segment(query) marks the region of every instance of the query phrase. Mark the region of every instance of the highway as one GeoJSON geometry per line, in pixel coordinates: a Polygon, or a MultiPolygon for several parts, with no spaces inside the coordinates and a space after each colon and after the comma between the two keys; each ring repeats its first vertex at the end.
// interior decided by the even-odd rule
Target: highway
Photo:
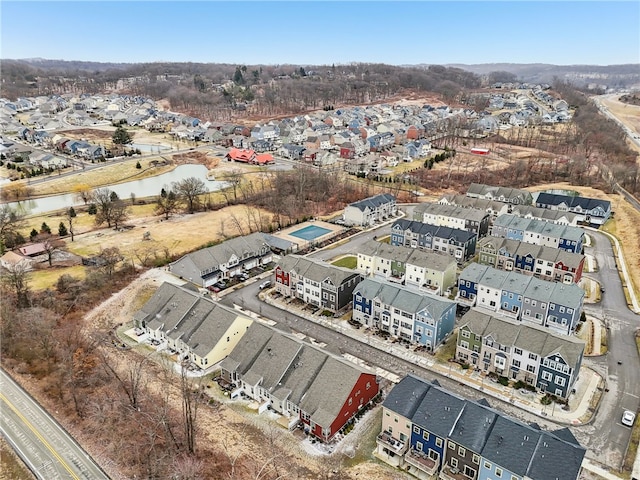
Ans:
{"type": "Polygon", "coordinates": [[[36,477],[45,480],[87,479],[98,480],[109,478],[92,459],[60,425],[2,369],[0,369],[0,432],[12,446],[36,477]]]}

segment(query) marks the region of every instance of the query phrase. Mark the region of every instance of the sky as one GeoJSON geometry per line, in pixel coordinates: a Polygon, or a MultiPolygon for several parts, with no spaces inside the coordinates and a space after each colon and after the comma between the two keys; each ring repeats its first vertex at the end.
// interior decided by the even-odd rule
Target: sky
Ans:
{"type": "Polygon", "coordinates": [[[163,61],[199,63],[326,65],[359,62],[399,65],[426,64],[540,63],[560,65],[604,65],[640,63],[640,4],[637,0],[613,1],[445,1],[300,1],[124,1],[0,1],[0,59],[36,58],[130,63],[163,61]]]}

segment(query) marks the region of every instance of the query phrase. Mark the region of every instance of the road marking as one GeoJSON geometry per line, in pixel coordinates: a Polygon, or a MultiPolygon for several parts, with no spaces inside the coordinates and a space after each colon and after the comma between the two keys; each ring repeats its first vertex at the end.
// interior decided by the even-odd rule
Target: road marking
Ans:
{"type": "Polygon", "coordinates": [[[71,477],[77,480],[81,480],[70,467],[66,462],[53,448],[36,429],[17,409],[6,397],[3,393],[0,392],[0,397],[5,403],[24,423],[36,436],[44,445],[51,453],[69,473],[71,477]]]}
{"type": "Polygon", "coordinates": [[[638,395],[633,394],[625,392],[624,393],[624,394],[635,398],[640,398],[638,395]]]}

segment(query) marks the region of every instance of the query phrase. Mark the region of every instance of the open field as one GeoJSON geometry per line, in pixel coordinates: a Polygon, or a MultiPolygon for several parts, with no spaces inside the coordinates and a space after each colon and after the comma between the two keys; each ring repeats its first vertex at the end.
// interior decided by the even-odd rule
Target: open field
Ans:
{"type": "Polygon", "coordinates": [[[575,186],[568,183],[557,183],[536,186],[526,189],[532,191],[539,191],[547,189],[560,189],[573,190],[578,192],[584,196],[608,200],[612,202],[612,209],[614,213],[614,220],[607,223],[604,229],[617,237],[620,241],[631,279],[634,284],[634,290],[640,294],[640,213],[636,210],[618,194],[608,195],[601,191],[590,187],[585,187],[575,186]]]}

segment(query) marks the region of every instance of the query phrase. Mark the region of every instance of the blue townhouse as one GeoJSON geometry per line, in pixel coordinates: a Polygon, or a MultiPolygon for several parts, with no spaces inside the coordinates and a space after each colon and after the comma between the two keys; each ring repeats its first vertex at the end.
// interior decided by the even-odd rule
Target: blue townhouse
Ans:
{"type": "Polygon", "coordinates": [[[479,478],[485,480],[523,480],[526,476],[529,465],[543,433],[525,425],[511,421],[500,415],[496,420],[481,453],[483,460],[480,465],[479,478]]]}
{"type": "Polygon", "coordinates": [[[573,345],[560,343],[558,339],[550,338],[549,342],[557,341],[557,345],[545,345],[551,352],[541,358],[536,381],[536,386],[540,391],[547,392],[561,398],[567,398],[574,383],[580,369],[583,356],[583,349],[573,347],[573,345]]]}
{"type": "Polygon", "coordinates": [[[534,272],[535,270],[536,259],[540,257],[544,247],[537,245],[529,244],[524,242],[520,242],[515,251],[515,269],[527,272],[534,272]]]}
{"type": "Polygon", "coordinates": [[[377,328],[407,342],[425,346],[430,351],[436,349],[447,337],[453,330],[455,323],[456,303],[446,299],[431,294],[406,290],[400,285],[382,280],[367,278],[358,284],[353,292],[353,308],[352,319],[371,328],[377,328]]]}
{"type": "Polygon", "coordinates": [[[532,277],[514,272],[509,272],[501,287],[501,303],[499,313],[512,318],[518,318],[522,309],[523,299],[523,293],[532,277]]]}
{"type": "Polygon", "coordinates": [[[409,247],[442,252],[454,256],[459,263],[467,260],[475,254],[477,239],[477,234],[466,230],[428,224],[422,222],[403,219],[398,219],[392,225],[390,241],[392,245],[409,247]]]}
{"type": "Polygon", "coordinates": [[[478,291],[478,283],[482,280],[483,276],[491,267],[475,263],[472,263],[463,270],[460,275],[458,281],[458,292],[456,297],[456,301],[467,306],[474,306],[476,303],[478,291]]]}
{"type": "Polygon", "coordinates": [[[578,480],[582,471],[582,464],[586,451],[567,428],[550,431],[542,430],[535,424],[527,425],[492,408],[486,400],[471,401],[445,390],[437,381],[430,382],[410,374],[395,385],[383,403],[382,430],[377,439],[374,455],[383,461],[421,479],[464,480],[578,480]]]}
{"type": "MultiPolygon", "coordinates": [[[[404,459],[409,468],[409,472],[419,477],[423,475],[435,475],[442,467],[445,456],[445,447],[447,439],[453,427],[465,404],[465,400],[452,396],[439,388],[429,388],[424,395],[411,419],[412,427],[409,449],[404,459]],[[437,406],[442,406],[436,414],[437,406]]],[[[435,380],[433,386],[440,386],[435,380]]]]}

